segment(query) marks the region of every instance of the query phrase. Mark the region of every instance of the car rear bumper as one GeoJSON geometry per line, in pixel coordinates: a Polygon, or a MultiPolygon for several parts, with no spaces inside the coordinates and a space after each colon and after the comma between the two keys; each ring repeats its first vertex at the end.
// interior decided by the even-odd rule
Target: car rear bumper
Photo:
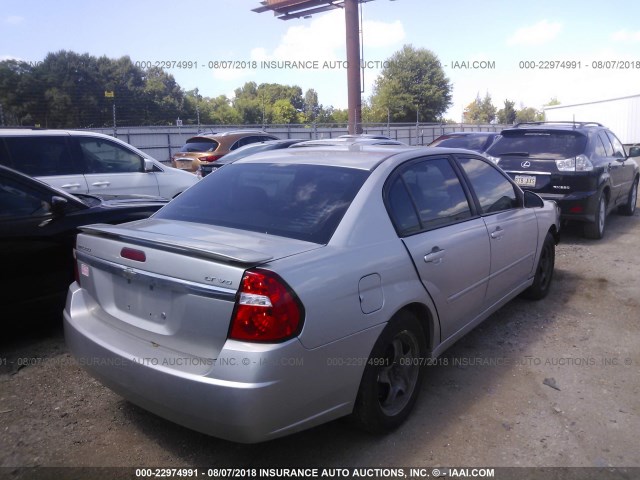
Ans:
{"type": "Polygon", "coordinates": [[[544,200],[552,200],[556,202],[560,208],[562,220],[571,220],[585,222],[594,222],[598,204],[599,191],[587,191],[585,192],[575,192],[568,194],[558,194],[538,193],[544,200]]]}
{"type": "MultiPolygon", "coordinates": [[[[363,341],[360,334],[309,352],[296,339],[280,344],[267,345],[228,341],[216,359],[198,358],[168,350],[115,328],[93,314],[87,293],[75,283],[70,286],[64,313],[64,329],[67,345],[80,365],[109,388],[133,403],[160,416],[192,429],[221,438],[242,443],[253,443],[280,437],[349,414],[352,410],[363,369],[339,369],[326,360],[350,349],[350,343],[363,341]]],[[[374,341],[379,331],[373,330],[365,334],[374,341]]]]}

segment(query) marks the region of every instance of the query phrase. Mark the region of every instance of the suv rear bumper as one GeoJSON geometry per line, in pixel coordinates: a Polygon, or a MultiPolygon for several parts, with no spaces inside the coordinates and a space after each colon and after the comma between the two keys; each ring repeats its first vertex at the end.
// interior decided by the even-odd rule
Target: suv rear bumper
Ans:
{"type": "Polygon", "coordinates": [[[595,222],[595,214],[598,206],[599,190],[595,191],[575,192],[564,195],[562,194],[538,193],[544,200],[552,200],[556,202],[560,208],[561,212],[561,218],[564,220],[571,220],[585,222],[595,222]]]}

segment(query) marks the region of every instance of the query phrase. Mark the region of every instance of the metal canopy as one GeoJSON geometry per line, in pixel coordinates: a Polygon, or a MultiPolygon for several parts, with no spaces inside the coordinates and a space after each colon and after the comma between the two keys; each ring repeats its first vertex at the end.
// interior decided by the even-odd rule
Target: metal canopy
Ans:
{"type": "MultiPolygon", "coordinates": [[[[344,8],[345,0],[265,0],[261,2],[262,6],[252,10],[255,12],[260,13],[268,11],[273,11],[274,15],[283,20],[289,20],[309,16],[318,13],[339,8],[344,8]]],[[[358,0],[358,3],[366,3],[374,0],[358,0]]]]}

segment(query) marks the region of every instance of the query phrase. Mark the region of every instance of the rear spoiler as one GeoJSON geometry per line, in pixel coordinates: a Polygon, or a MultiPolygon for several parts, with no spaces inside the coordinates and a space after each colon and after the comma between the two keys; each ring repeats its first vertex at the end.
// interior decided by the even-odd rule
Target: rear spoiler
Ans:
{"type": "Polygon", "coordinates": [[[91,235],[105,237],[130,243],[171,252],[234,263],[255,265],[271,260],[273,256],[252,250],[233,246],[184,238],[170,237],[170,240],[165,240],[163,235],[141,232],[136,232],[132,234],[131,230],[120,226],[107,224],[96,224],[92,225],[79,227],[82,232],[91,235]]]}

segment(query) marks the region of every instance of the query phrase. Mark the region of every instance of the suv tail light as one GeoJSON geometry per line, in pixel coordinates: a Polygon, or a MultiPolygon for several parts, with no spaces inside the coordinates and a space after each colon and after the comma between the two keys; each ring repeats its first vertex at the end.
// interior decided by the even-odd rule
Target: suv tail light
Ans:
{"type": "Polygon", "coordinates": [[[556,164],[559,171],[593,171],[593,164],[586,155],[581,154],[576,157],[560,160],[556,160],[556,164]]]}
{"type": "Polygon", "coordinates": [[[255,342],[281,342],[297,335],[302,328],[304,313],[303,307],[297,296],[277,274],[266,270],[255,269],[246,271],[242,279],[231,323],[229,338],[236,340],[255,342]]]}

